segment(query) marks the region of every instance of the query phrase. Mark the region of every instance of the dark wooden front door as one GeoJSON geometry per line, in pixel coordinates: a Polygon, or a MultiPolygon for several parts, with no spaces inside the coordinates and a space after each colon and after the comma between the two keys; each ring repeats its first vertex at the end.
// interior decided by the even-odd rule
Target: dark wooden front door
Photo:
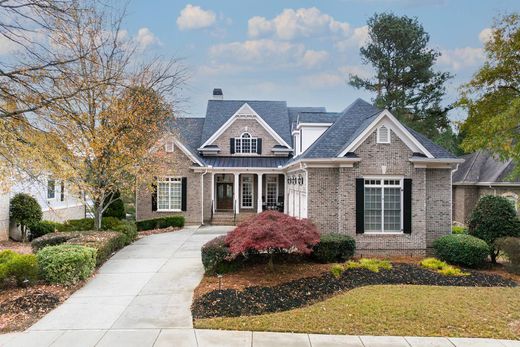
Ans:
{"type": "Polygon", "coordinates": [[[216,206],[218,210],[233,210],[233,183],[217,183],[217,204],[216,206]]]}

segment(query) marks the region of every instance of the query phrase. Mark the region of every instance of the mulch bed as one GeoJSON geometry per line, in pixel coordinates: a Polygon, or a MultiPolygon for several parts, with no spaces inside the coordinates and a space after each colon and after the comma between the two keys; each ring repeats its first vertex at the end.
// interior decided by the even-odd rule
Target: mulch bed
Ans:
{"type": "Polygon", "coordinates": [[[140,239],[146,236],[171,232],[177,231],[182,229],[181,228],[173,227],[166,227],[168,228],[156,229],[151,230],[139,231],[138,234],[137,239],[140,239]]]}
{"type": "Polygon", "coordinates": [[[28,254],[32,253],[31,243],[29,242],[24,243],[8,240],[10,241],[0,241],[0,251],[6,250],[10,250],[14,251],[18,253],[28,254]]]}
{"type": "Polygon", "coordinates": [[[393,264],[393,270],[381,270],[378,274],[364,269],[351,269],[344,272],[342,277],[337,279],[328,273],[318,277],[303,278],[272,287],[253,286],[240,291],[232,289],[215,290],[206,294],[195,300],[192,306],[192,314],[195,319],[219,317],[235,317],[247,315],[256,315],[284,311],[302,307],[325,299],[336,293],[364,286],[372,285],[395,284],[484,287],[516,287],[518,283],[497,275],[464,269],[470,276],[451,277],[439,274],[412,264],[393,264]]]}

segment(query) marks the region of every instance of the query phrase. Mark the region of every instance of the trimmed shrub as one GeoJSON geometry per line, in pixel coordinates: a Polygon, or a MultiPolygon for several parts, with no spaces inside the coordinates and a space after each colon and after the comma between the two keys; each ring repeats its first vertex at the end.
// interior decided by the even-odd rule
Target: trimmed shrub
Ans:
{"type": "Polygon", "coordinates": [[[489,254],[489,248],[485,241],[470,235],[458,234],[460,235],[447,235],[437,239],[434,241],[433,246],[436,256],[441,259],[449,263],[470,267],[477,267],[483,264],[489,254]]]}
{"type": "Polygon", "coordinates": [[[356,246],[355,240],[351,237],[343,234],[333,233],[328,233],[324,234],[321,234],[319,243],[314,246],[313,251],[313,257],[320,262],[324,263],[328,263],[340,261],[344,261],[352,257],[354,254],[356,246]]]}
{"type": "Polygon", "coordinates": [[[460,226],[452,226],[452,234],[466,234],[468,233],[468,229],[466,227],[460,226]]]}
{"type": "Polygon", "coordinates": [[[101,229],[104,230],[112,230],[117,227],[121,225],[123,222],[119,219],[115,217],[103,217],[101,223],[101,229]]]}
{"type": "Polygon", "coordinates": [[[0,284],[9,279],[14,279],[19,287],[26,280],[32,283],[38,279],[39,270],[36,258],[33,254],[19,254],[9,250],[0,252],[0,284]]]}
{"type": "Polygon", "coordinates": [[[437,271],[438,273],[443,275],[446,276],[469,276],[470,274],[466,272],[464,272],[458,268],[455,267],[451,265],[448,265],[443,268],[437,271]]]}
{"type": "Polygon", "coordinates": [[[331,273],[335,278],[339,279],[341,276],[344,270],[343,266],[340,264],[333,264],[331,268],[331,273]]]}
{"type": "Polygon", "coordinates": [[[14,221],[20,225],[21,229],[22,237],[22,241],[27,241],[27,231],[29,226],[35,224],[41,220],[43,215],[42,210],[36,199],[29,195],[24,193],[17,193],[10,201],[10,216],[14,221]]]}
{"type": "Polygon", "coordinates": [[[499,252],[494,243],[498,238],[511,236],[513,237],[520,236],[520,222],[514,207],[509,200],[500,196],[485,195],[480,199],[470,215],[468,225],[469,226],[468,233],[485,241],[488,245],[492,262],[495,263],[499,252]]]}
{"type": "Polygon", "coordinates": [[[310,255],[312,252],[313,248],[319,241],[320,236],[316,227],[309,219],[298,219],[276,211],[265,211],[253,217],[238,225],[234,230],[227,234],[225,242],[229,247],[232,259],[251,253],[257,253],[269,255],[269,268],[273,269],[273,255],[277,253],[310,255]]]}
{"type": "Polygon", "coordinates": [[[144,220],[136,222],[137,230],[142,231],[158,229],[170,227],[183,227],[185,223],[185,219],[184,216],[171,216],[167,217],[144,220]]]}
{"type": "Polygon", "coordinates": [[[125,237],[124,245],[127,245],[131,243],[136,239],[137,235],[137,229],[134,223],[126,221],[119,221],[119,224],[110,229],[110,230],[122,233],[125,237]]]}
{"type": "Polygon", "coordinates": [[[37,257],[43,279],[50,283],[67,285],[71,285],[86,279],[93,273],[96,262],[96,249],[78,245],[59,245],[46,247],[37,253],[37,257]]]}
{"type": "Polygon", "coordinates": [[[379,269],[392,270],[392,264],[388,260],[384,260],[368,258],[363,258],[358,261],[349,261],[344,264],[344,270],[360,268],[365,269],[377,273],[381,270],[379,269]]]}
{"type": "Polygon", "coordinates": [[[49,233],[53,232],[58,231],[63,228],[63,224],[51,221],[43,221],[43,220],[34,224],[29,227],[30,231],[31,239],[37,238],[49,233]]]}
{"type": "Polygon", "coordinates": [[[77,232],[56,232],[54,233],[50,233],[35,239],[31,242],[31,246],[33,250],[33,252],[37,252],[45,247],[49,246],[53,246],[61,244],[67,242],[67,241],[76,237],[81,233],[77,232]]]}
{"type": "Polygon", "coordinates": [[[422,267],[430,269],[435,271],[443,275],[448,276],[467,276],[471,274],[463,272],[459,269],[451,265],[449,265],[445,262],[434,258],[426,258],[421,261],[420,264],[422,267]]]}
{"type": "MultiPolygon", "coordinates": [[[[107,207],[103,213],[102,217],[113,217],[118,219],[121,220],[125,219],[126,216],[124,204],[121,198],[120,197],[120,193],[118,190],[111,199],[116,199],[107,207]]],[[[108,199],[104,201],[106,202],[104,203],[108,203],[108,199]]]]}
{"type": "Polygon", "coordinates": [[[62,231],[86,231],[93,230],[94,228],[94,219],[90,218],[83,218],[81,219],[73,219],[69,220],[64,223],[64,230],[62,231]]]}
{"type": "Polygon", "coordinates": [[[510,263],[505,266],[509,271],[520,274],[520,237],[507,237],[498,239],[495,243],[497,247],[500,251],[504,252],[507,257],[510,263]]]}
{"type": "Polygon", "coordinates": [[[206,243],[202,248],[201,251],[202,262],[206,273],[208,274],[223,273],[229,272],[232,268],[229,249],[225,243],[226,235],[222,235],[215,238],[206,243]]]}

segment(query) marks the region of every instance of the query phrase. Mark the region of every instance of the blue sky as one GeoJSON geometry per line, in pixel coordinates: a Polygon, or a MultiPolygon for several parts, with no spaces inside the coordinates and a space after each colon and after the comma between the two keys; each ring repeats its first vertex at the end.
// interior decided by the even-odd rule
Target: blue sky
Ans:
{"type": "MultiPolygon", "coordinates": [[[[366,39],[366,20],[376,12],[390,11],[397,14],[417,17],[431,37],[430,45],[443,53],[437,64],[437,69],[450,72],[455,75],[448,85],[447,103],[456,99],[458,86],[469,79],[483,62],[482,46],[495,16],[520,9],[520,2],[512,0],[472,0],[344,0],[310,1],[228,1],[133,0],[129,5],[126,28],[141,44],[147,55],[172,56],[182,58],[191,76],[181,93],[188,99],[183,108],[188,116],[203,116],[207,101],[214,87],[222,88],[226,99],[253,99],[286,100],[291,106],[326,106],[329,111],[340,111],[359,96],[369,100],[374,96],[346,84],[349,72],[370,77],[370,68],[361,64],[359,48],[366,39]]],[[[464,117],[459,110],[451,113],[453,119],[464,117]]]]}

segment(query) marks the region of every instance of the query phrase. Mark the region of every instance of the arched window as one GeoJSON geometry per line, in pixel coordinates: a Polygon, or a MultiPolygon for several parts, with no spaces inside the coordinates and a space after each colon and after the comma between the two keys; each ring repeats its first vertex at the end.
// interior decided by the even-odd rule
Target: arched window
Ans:
{"type": "Polygon", "coordinates": [[[382,125],[378,128],[377,133],[377,143],[390,143],[390,129],[384,125],[382,125]]]}
{"type": "Polygon", "coordinates": [[[502,196],[512,203],[514,207],[518,214],[518,195],[514,193],[510,192],[508,192],[503,194],[502,195],[502,196]]]}
{"type": "Polygon", "coordinates": [[[252,137],[249,133],[245,132],[243,133],[242,133],[240,137],[236,138],[235,139],[235,153],[257,153],[257,139],[252,137]]]}

